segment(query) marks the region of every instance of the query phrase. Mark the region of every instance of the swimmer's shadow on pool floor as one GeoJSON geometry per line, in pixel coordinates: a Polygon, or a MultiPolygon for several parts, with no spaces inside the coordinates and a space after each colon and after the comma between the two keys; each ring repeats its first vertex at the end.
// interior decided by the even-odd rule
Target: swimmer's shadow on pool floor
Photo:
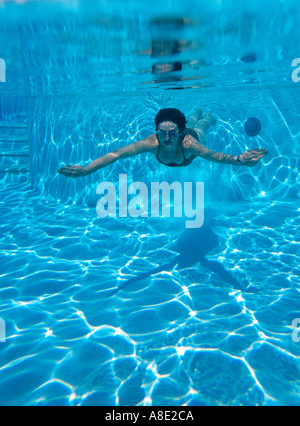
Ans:
{"type": "Polygon", "coordinates": [[[216,274],[217,274],[222,281],[231,285],[236,290],[253,293],[257,291],[257,289],[253,287],[243,288],[240,283],[236,280],[232,274],[227,271],[221,263],[214,261],[207,260],[206,256],[219,247],[219,238],[212,228],[212,220],[207,220],[201,228],[193,229],[185,229],[180,236],[177,242],[177,251],[179,255],[174,257],[170,262],[146,272],[142,273],[135,277],[131,278],[109,293],[108,297],[110,297],[134,283],[141,280],[164,271],[170,271],[177,265],[178,269],[190,268],[199,263],[204,267],[216,274]]]}

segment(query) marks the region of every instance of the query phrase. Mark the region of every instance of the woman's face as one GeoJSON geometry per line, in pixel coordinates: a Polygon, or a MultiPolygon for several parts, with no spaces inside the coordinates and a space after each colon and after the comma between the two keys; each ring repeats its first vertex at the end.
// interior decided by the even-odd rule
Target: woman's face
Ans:
{"type": "Polygon", "coordinates": [[[179,138],[180,132],[177,124],[173,122],[169,121],[166,121],[159,124],[157,133],[160,142],[167,150],[171,150],[175,148],[176,148],[179,138]]]}

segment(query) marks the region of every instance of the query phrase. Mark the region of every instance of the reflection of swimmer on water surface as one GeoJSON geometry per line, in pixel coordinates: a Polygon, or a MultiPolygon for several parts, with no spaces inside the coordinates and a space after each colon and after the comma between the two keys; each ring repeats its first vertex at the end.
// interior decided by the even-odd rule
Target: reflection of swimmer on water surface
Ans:
{"type": "Polygon", "coordinates": [[[76,178],[89,175],[112,164],[117,161],[142,154],[150,153],[156,156],[157,161],[169,167],[184,167],[190,165],[195,158],[199,157],[212,162],[238,166],[243,166],[252,167],[259,163],[262,158],[269,152],[265,149],[256,148],[252,150],[246,151],[240,155],[230,155],[214,151],[206,147],[206,140],[205,138],[207,130],[217,122],[216,118],[208,112],[204,117],[201,110],[197,110],[195,114],[189,117],[187,122],[183,113],[177,109],[172,108],[168,108],[159,111],[155,118],[156,132],[143,139],[120,148],[97,159],[86,166],[75,165],[73,166],[69,165],[58,170],[58,173],[67,177],[76,178]]]}
{"type": "Polygon", "coordinates": [[[199,47],[197,43],[186,40],[168,39],[162,39],[160,40],[152,40],[150,48],[143,51],[139,52],[139,54],[144,55],[149,55],[154,58],[179,54],[180,52],[188,50],[195,50],[199,47]]]}
{"type": "MultiPolygon", "coordinates": [[[[148,55],[153,58],[157,58],[157,62],[153,63],[151,69],[140,71],[137,73],[151,72],[155,77],[155,81],[145,81],[144,84],[179,82],[189,80],[197,80],[202,78],[198,76],[188,77],[181,75],[171,75],[180,71],[188,71],[192,69],[198,69],[206,64],[203,59],[184,59],[180,56],[181,52],[198,50],[199,44],[197,41],[185,39],[185,26],[197,24],[189,19],[180,17],[181,18],[159,18],[155,19],[150,22],[151,44],[150,48],[137,53],[143,55],[148,55]],[[171,56],[176,56],[173,61],[171,56]]],[[[198,88],[203,86],[197,84],[190,88],[198,88]]]]}
{"type": "Polygon", "coordinates": [[[179,18],[159,18],[151,20],[149,24],[151,36],[151,47],[139,53],[147,55],[151,55],[151,57],[157,57],[175,55],[187,50],[194,50],[198,49],[198,43],[192,40],[188,40],[180,37],[185,34],[180,34],[181,30],[185,30],[186,26],[195,24],[187,18],[179,18]]]}

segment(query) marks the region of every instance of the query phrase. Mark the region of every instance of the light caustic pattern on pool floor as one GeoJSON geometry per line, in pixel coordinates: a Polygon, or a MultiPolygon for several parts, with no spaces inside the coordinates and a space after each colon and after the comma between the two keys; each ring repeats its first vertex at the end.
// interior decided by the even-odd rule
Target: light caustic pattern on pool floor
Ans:
{"type": "Polygon", "coordinates": [[[299,316],[299,210],[289,203],[256,204],[255,208],[234,206],[235,214],[217,216],[219,247],[210,254],[208,259],[218,261],[246,288],[251,286],[251,292],[235,290],[199,263],[190,268],[173,268],[133,284],[113,297],[107,298],[107,293],[128,278],[169,261],[176,254],[173,248],[178,236],[171,222],[161,219],[99,220],[94,209],[88,210],[78,206],[64,206],[47,202],[34,194],[11,191],[1,193],[1,235],[0,318],[6,322],[6,343],[0,343],[0,404],[5,405],[196,405],[256,405],[300,404],[299,390],[300,344],[292,340],[292,321],[299,316]]]}

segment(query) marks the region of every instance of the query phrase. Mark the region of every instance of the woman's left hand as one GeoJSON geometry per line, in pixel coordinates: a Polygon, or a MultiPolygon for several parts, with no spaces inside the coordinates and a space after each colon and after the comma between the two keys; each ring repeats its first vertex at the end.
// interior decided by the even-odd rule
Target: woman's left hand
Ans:
{"type": "Polygon", "coordinates": [[[268,154],[268,149],[263,149],[257,148],[252,150],[246,151],[242,154],[239,157],[241,161],[241,165],[251,167],[255,166],[264,156],[268,154]]]}

